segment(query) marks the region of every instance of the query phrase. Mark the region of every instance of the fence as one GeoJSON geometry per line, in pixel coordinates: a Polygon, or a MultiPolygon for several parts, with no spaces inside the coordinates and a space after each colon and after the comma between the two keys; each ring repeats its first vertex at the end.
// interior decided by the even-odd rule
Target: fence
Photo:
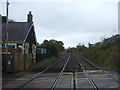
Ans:
{"type": "Polygon", "coordinates": [[[47,59],[47,54],[46,53],[42,53],[42,49],[41,48],[37,48],[36,52],[37,50],[36,59],[37,57],[36,62],[38,62],[45,59],[46,57],[47,59]]]}
{"type": "Polygon", "coordinates": [[[7,59],[6,60],[6,56],[4,53],[2,56],[2,68],[3,72],[14,72],[12,73],[16,72],[23,71],[30,68],[31,67],[32,67],[33,60],[32,59],[32,54],[31,53],[27,54],[14,53],[16,54],[11,54],[7,55],[7,59]]]}
{"type": "Polygon", "coordinates": [[[39,62],[51,56],[52,56],[52,50],[44,48],[37,48],[36,51],[36,62],[39,62]]]}

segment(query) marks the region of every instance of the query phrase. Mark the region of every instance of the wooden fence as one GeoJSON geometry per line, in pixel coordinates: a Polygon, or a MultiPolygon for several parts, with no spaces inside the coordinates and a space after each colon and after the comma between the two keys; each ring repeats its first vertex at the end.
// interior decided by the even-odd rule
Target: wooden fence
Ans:
{"type": "Polygon", "coordinates": [[[32,59],[32,54],[31,53],[27,54],[24,54],[16,53],[14,54],[9,54],[8,57],[7,55],[8,59],[6,59],[6,56],[4,53],[2,56],[2,64],[3,70],[2,68],[3,72],[14,72],[12,73],[17,72],[23,71],[32,67],[33,60],[32,59]]]}

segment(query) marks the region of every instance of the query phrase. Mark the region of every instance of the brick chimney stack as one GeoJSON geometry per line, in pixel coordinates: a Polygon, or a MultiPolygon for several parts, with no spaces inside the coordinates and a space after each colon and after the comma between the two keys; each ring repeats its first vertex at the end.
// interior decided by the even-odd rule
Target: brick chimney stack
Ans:
{"type": "Polygon", "coordinates": [[[27,22],[33,22],[33,16],[30,10],[29,13],[27,16],[27,22]]]}

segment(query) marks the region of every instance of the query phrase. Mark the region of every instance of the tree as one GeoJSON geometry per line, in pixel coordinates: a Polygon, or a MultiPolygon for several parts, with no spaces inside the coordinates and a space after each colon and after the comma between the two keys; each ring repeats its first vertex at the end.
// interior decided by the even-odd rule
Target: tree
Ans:
{"type": "Polygon", "coordinates": [[[16,21],[12,19],[8,19],[8,22],[16,22],[16,21]]]}
{"type": "Polygon", "coordinates": [[[47,41],[49,40],[44,40],[42,44],[37,47],[40,48],[46,48],[47,50],[47,54],[48,52],[49,56],[58,56],[60,52],[64,51],[64,49],[63,45],[64,45],[62,41],[58,41],[53,39],[51,40],[47,41]]]}

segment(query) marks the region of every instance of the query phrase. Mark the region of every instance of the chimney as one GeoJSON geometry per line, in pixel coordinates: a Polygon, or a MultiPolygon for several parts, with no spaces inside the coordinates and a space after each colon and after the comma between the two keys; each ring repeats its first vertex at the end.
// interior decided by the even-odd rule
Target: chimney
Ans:
{"type": "Polygon", "coordinates": [[[29,13],[27,16],[27,22],[33,22],[33,16],[30,10],[29,13]]]}

